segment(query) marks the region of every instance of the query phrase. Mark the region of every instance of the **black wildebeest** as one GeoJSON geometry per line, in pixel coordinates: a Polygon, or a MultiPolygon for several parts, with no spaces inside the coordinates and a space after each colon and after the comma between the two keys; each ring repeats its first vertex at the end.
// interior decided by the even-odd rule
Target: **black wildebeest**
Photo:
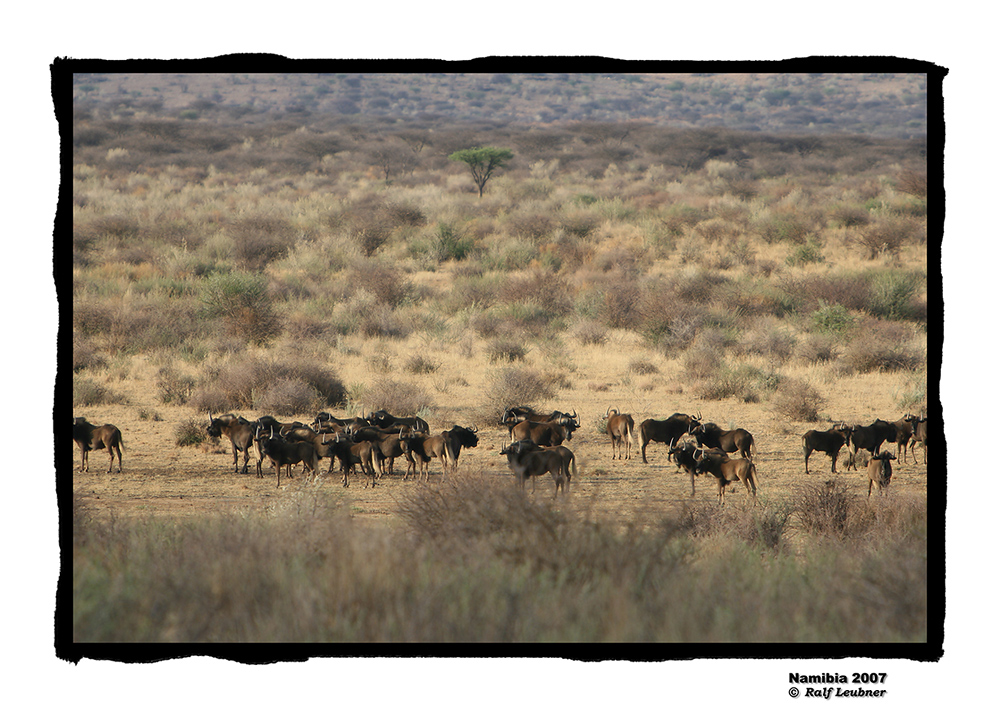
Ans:
{"type": "Polygon", "coordinates": [[[647,419],[640,424],[639,431],[642,459],[643,463],[648,463],[646,456],[646,448],[649,442],[662,442],[669,446],[691,431],[700,424],[700,416],[695,418],[687,414],[676,413],[664,420],[647,419]]]}
{"type": "Polygon", "coordinates": [[[450,429],[441,433],[445,440],[445,446],[447,453],[447,459],[453,468],[457,467],[457,464],[462,448],[472,448],[477,447],[479,442],[477,434],[478,430],[478,426],[465,427],[455,425],[450,429]]]}
{"type": "Polygon", "coordinates": [[[259,448],[263,456],[269,459],[276,471],[277,481],[277,487],[280,487],[281,468],[302,463],[308,472],[318,476],[318,456],[314,443],[304,441],[290,442],[272,432],[268,436],[259,438],[259,448]]]}
{"type": "Polygon", "coordinates": [[[513,437],[513,429],[515,425],[526,420],[538,423],[557,423],[562,425],[571,426],[575,429],[581,427],[577,421],[577,414],[575,410],[571,413],[567,413],[557,410],[550,413],[539,413],[526,406],[518,406],[505,409],[501,420],[502,424],[508,427],[509,436],[513,437]]]}
{"type": "Polygon", "coordinates": [[[540,446],[556,446],[565,441],[571,440],[573,432],[578,426],[575,420],[568,424],[556,422],[538,423],[532,421],[524,420],[515,425],[510,433],[515,441],[529,440],[540,446]]]}
{"type": "Polygon", "coordinates": [[[73,428],[73,439],[80,448],[82,453],[81,464],[81,471],[89,471],[89,451],[107,448],[111,461],[107,472],[111,474],[115,458],[117,452],[119,468],[118,472],[122,473],[121,452],[123,444],[121,431],[115,426],[111,424],[98,426],[88,423],[84,417],[74,417],[73,428]]]}
{"type": "Polygon", "coordinates": [[[384,429],[373,427],[353,429],[349,428],[346,435],[357,441],[368,441],[377,445],[378,449],[374,454],[374,458],[377,462],[378,474],[381,475],[393,473],[394,460],[399,457],[405,457],[409,463],[410,459],[401,441],[402,436],[411,431],[405,427],[400,427],[393,429],[384,429]],[[387,471],[384,463],[387,458],[389,462],[387,471]]]}
{"type": "Polygon", "coordinates": [[[444,474],[447,464],[447,441],[444,432],[437,435],[428,435],[424,433],[412,433],[406,436],[401,436],[400,441],[406,450],[409,465],[403,479],[407,478],[412,467],[414,471],[414,477],[418,479],[422,477],[426,482],[429,478],[428,465],[433,458],[440,458],[442,465],[442,473],[444,474]]]}
{"type": "Polygon", "coordinates": [[[532,493],[535,489],[535,478],[546,473],[552,474],[555,484],[554,499],[562,488],[564,494],[572,476],[576,475],[575,457],[571,451],[563,446],[547,447],[539,446],[528,440],[522,440],[503,447],[499,454],[507,456],[509,466],[523,489],[528,477],[532,479],[532,493]]]}
{"type": "Polygon", "coordinates": [[[237,456],[241,451],[244,455],[242,473],[248,473],[247,466],[250,456],[250,447],[254,443],[255,429],[255,424],[248,421],[231,413],[225,414],[216,418],[209,412],[209,424],[206,429],[208,434],[213,437],[218,438],[225,436],[231,440],[233,453],[234,472],[240,472],[237,456]]]}
{"type": "Polygon", "coordinates": [[[809,430],[803,436],[803,444],[806,474],[808,474],[808,459],[812,452],[817,451],[825,453],[832,459],[831,472],[836,473],[836,461],[842,447],[847,443],[851,431],[850,427],[843,423],[839,423],[825,431],[809,430]]]}
{"type": "Polygon", "coordinates": [[[892,422],[893,430],[893,434],[889,441],[895,442],[897,446],[897,455],[900,455],[901,461],[906,462],[906,452],[912,440],[913,434],[913,428],[910,419],[912,416],[906,414],[902,419],[892,422]]]}
{"type": "Polygon", "coordinates": [[[852,427],[848,440],[849,455],[848,462],[848,470],[853,468],[857,471],[856,456],[859,449],[867,450],[873,455],[877,453],[883,442],[894,439],[895,433],[893,425],[882,419],[876,419],[873,423],[867,426],[856,425],[852,427]]]}
{"type": "Polygon", "coordinates": [[[893,455],[887,452],[883,452],[878,454],[873,454],[868,465],[869,487],[868,497],[870,498],[873,486],[877,485],[880,491],[888,489],[892,475],[892,469],[890,461],[896,459],[893,455]]]}
{"type": "Polygon", "coordinates": [[[630,414],[621,414],[618,409],[609,407],[605,415],[606,421],[606,430],[612,441],[612,460],[616,459],[616,449],[619,459],[630,459],[631,446],[634,441],[634,420],[630,414]],[[624,444],[624,458],[622,458],[622,448],[624,444]]]}
{"type": "Polygon", "coordinates": [[[384,410],[380,409],[371,413],[367,417],[368,422],[373,426],[387,429],[392,428],[398,429],[401,426],[407,426],[413,431],[429,433],[429,427],[426,421],[421,418],[415,416],[409,417],[396,417],[384,410]]]}
{"type": "Polygon", "coordinates": [[[927,422],[925,417],[921,414],[920,418],[909,414],[905,419],[908,418],[911,426],[912,431],[911,446],[912,456],[915,463],[915,449],[917,442],[921,443],[923,450],[923,461],[926,465],[927,422]]]}
{"type": "Polygon", "coordinates": [[[747,489],[748,494],[752,494],[753,500],[756,504],[756,469],[752,462],[744,458],[730,458],[726,455],[722,455],[705,452],[699,452],[695,473],[700,474],[709,473],[716,477],[718,484],[719,505],[724,505],[725,487],[729,484],[738,481],[742,482],[747,489]]]}
{"type": "Polygon", "coordinates": [[[329,472],[333,472],[334,459],[339,461],[343,475],[342,482],[344,487],[349,487],[349,474],[355,465],[361,465],[362,472],[366,477],[365,487],[370,481],[372,488],[376,486],[375,479],[376,475],[375,464],[380,461],[381,455],[379,451],[378,444],[368,440],[356,440],[343,433],[334,433],[332,437],[328,434],[321,434],[320,439],[324,455],[331,458],[329,472]]]}
{"type": "Polygon", "coordinates": [[[706,423],[695,427],[690,432],[695,438],[699,446],[721,449],[727,453],[739,452],[739,457],[752,460],[752,452],[755,447],[754,439],[751,433],[741,428],[733,430],[723,430],[714,423],[706,423]]]}
{"type": "Polygon", "coordinates": [[[691,484],[691,496],[695,495],[695,470],[697,463],[696,453],[700,455],[705,454],[716,454],[721,456],[728,457],[726,452],[718,448],[699,448],[695,442],[686,441],[679,445],[671,444],[669,448],[669,456],[674,459],[677,465],[686,471],[690,478],[691,484]]]}

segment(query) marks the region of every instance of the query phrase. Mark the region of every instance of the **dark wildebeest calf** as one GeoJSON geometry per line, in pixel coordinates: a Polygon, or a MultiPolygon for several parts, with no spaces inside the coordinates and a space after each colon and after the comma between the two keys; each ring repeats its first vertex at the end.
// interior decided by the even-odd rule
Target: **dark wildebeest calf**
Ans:
{"type": "Polygon", "coordinates": [[[753,500],[756,504],[756,469],[752,462],[744,458],[731,459],[723,455],[708,453],[699,454],[695,473],[700,474],[709,473],[716,477],[718,484],[719,505],[723,505],[725,488],[728,484],[738,481],[742,482],[747,489],[748,494],[752,494],[753,500]]]}
{"type": "Polygon", "coordinates": [[[110,456],[110,464],[107,472],[111,474],[116,452],[118,458],[119,468],[118,473],[122,472],[121,457],[121,449],[123,445],[121,432],[116,426],[109,424],[98,426],[92,425],[82,417],[75,417],[73,425],[73,439],[81,449],[82,454],[81,471],[89,471],[89,451],[106,448],[110,456]]]}
{"type": "Polygon", "coordinates": [[[871,456],[868,466],[869,486],[868,498],[870,498],[873,486],[877,485],[880,492],[888,489],[892,475],[892,469],[890,461],[896,459],[892,454],[885,452],[871,456]]]}

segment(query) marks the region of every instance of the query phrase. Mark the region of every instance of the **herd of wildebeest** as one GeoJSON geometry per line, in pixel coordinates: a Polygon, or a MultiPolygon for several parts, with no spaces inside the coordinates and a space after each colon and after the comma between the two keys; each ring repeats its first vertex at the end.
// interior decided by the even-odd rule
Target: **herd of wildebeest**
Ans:
{"type": "MultiPolygon", "coordinates": [[[[240,472],[239,456],[243,456],[242,473],[247,474],[251,451],[256,451],[258,477],[262,476],[264,459],[274,468],[279,488],[283,469],[290,478],[292,465],[302,464],[304,474],[319,475],[321,459],[330,458],[329,473],[338,462],[344,487],[349,485],[350,474],[360,467],[367,485],[376,486],[376,479],[393,472],[394,459],[402,457],[408,463],[402,479],[428,477],[428,465],[436,458],[441,460],[442,475],[456,468],[462,448],[478,447],[478,427],[454,426],[433,436],[426,421],[418,417],[397,417],[381,409],[364,417],[338,418],[322,411],[310,425],[299,422],[283,423],[268,415],[251,422],[232,413],[214,417],[209,413],[207,435],[231,440],[234,472],[240,472]]],[[[612,460],[631,459],[633,446],[638,439],[643,464],[650,441],[667,445],[669,457],[690,476],[693,496],[696,475],[707,474],[716,478],[720,505],[729,483],[741,482],[755,502],[757,489],[754,436],[742,428],[727,430],[688,414],[676,413],[663,420],[648,419],[639,424],[637,437],[633,417],[609,406],[605,416],[607,433],[611,439],[612,460]]],[[[575,456],[564,444],[580,426],[576,412],[538,413],[524,406],[504,409],[501,422],[509,431],[501,451],[522,490],[530,477],[534,492],[535,478],[549,473],[555,481],[555,494],[565,491],[576,472],[575,456]]],[[[873,487],[888,488],[892,474],[891,461],[897,459],[892,453],[880,450],[883,444],[896,444],[898,457],[905,462],[908,448],[915,463],[916,444],[922,444],[925,465],[927,436],[926,417],[908,414],[893,423],[878,418],[869,425],[851,425],[841,422],[824,431],[810,430],[802,436],[806,474],[811,453],[820,451],[831,458],[831,471],[835,473],[840,449],[848,447],[847,469],[857,469],[858,451],[868,451],[869,498],[873,487]]],[[[121,473],[122,432],[112,424],[96,426],[76,416],[72,435],[82,454],[80,471],[89,471],[88,452],[106,448],[110,456],[109,474],[116,458],[121,473]]]]}

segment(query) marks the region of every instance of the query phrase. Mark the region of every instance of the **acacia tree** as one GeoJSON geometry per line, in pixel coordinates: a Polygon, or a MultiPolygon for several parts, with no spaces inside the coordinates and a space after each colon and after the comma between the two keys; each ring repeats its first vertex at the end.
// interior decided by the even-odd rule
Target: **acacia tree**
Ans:
{"type": "Polygon", "coordinates": [[[479,196],[482,197],[485,185],[495,170],[502,168],[513,156],[513,152],[507,149],[492,147],[479,147],[456,151],[449,156],[449,160],[464,162],[469,166],[474,180],[479,190],[479,196]]]}

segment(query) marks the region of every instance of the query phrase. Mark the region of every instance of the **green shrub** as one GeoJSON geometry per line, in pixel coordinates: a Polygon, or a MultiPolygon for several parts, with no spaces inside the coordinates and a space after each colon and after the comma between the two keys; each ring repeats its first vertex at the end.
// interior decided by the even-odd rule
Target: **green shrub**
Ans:
{"type": "Polygon", "coordinates": [[[814,329],[820,332],[837,335],[844,335],[855,325],[855,319],[844,307],[838,304],[828,305],[820,298],[820,307],[810,315],[814,329]]]}
{"type": "Polygon", "coordinates": [[[466,236],[460,231],[448,224],[438,223],[437,234],[440,244],[440,252],[443,260],[452,259],[458,261],[465,259],[471,254],[475,247],[474,238],[466,236]]]}
{"type": "Polygon", "coordinates": [[[201,299],[207,316],[222,318],[233,335],[255,344],[264,344],[269,342],[281,332],[281,324],[267,289],[266,279],[263,275],[239,272],[213,274],[205,279],[202,286],[201,299]]]}
{"type": "Polygon", "coordinates": [[[791,266],[800,266],[812,263],[822,263],[826,260],[822,252],[822,245],[813,236],[805,243],[800,245],[790,252],[786,259],[786,263],[791,266]]]}
{"type": "Polygon", "coordinates": [[[894,271],[877,273],[871,283],[871,296],[869,306],[870,313],[876,317],[892,320],[906,319],[914,316],[917,310],[914,304],[914,298],[921,285],[922,279],[914,273],[894,271]]]}

